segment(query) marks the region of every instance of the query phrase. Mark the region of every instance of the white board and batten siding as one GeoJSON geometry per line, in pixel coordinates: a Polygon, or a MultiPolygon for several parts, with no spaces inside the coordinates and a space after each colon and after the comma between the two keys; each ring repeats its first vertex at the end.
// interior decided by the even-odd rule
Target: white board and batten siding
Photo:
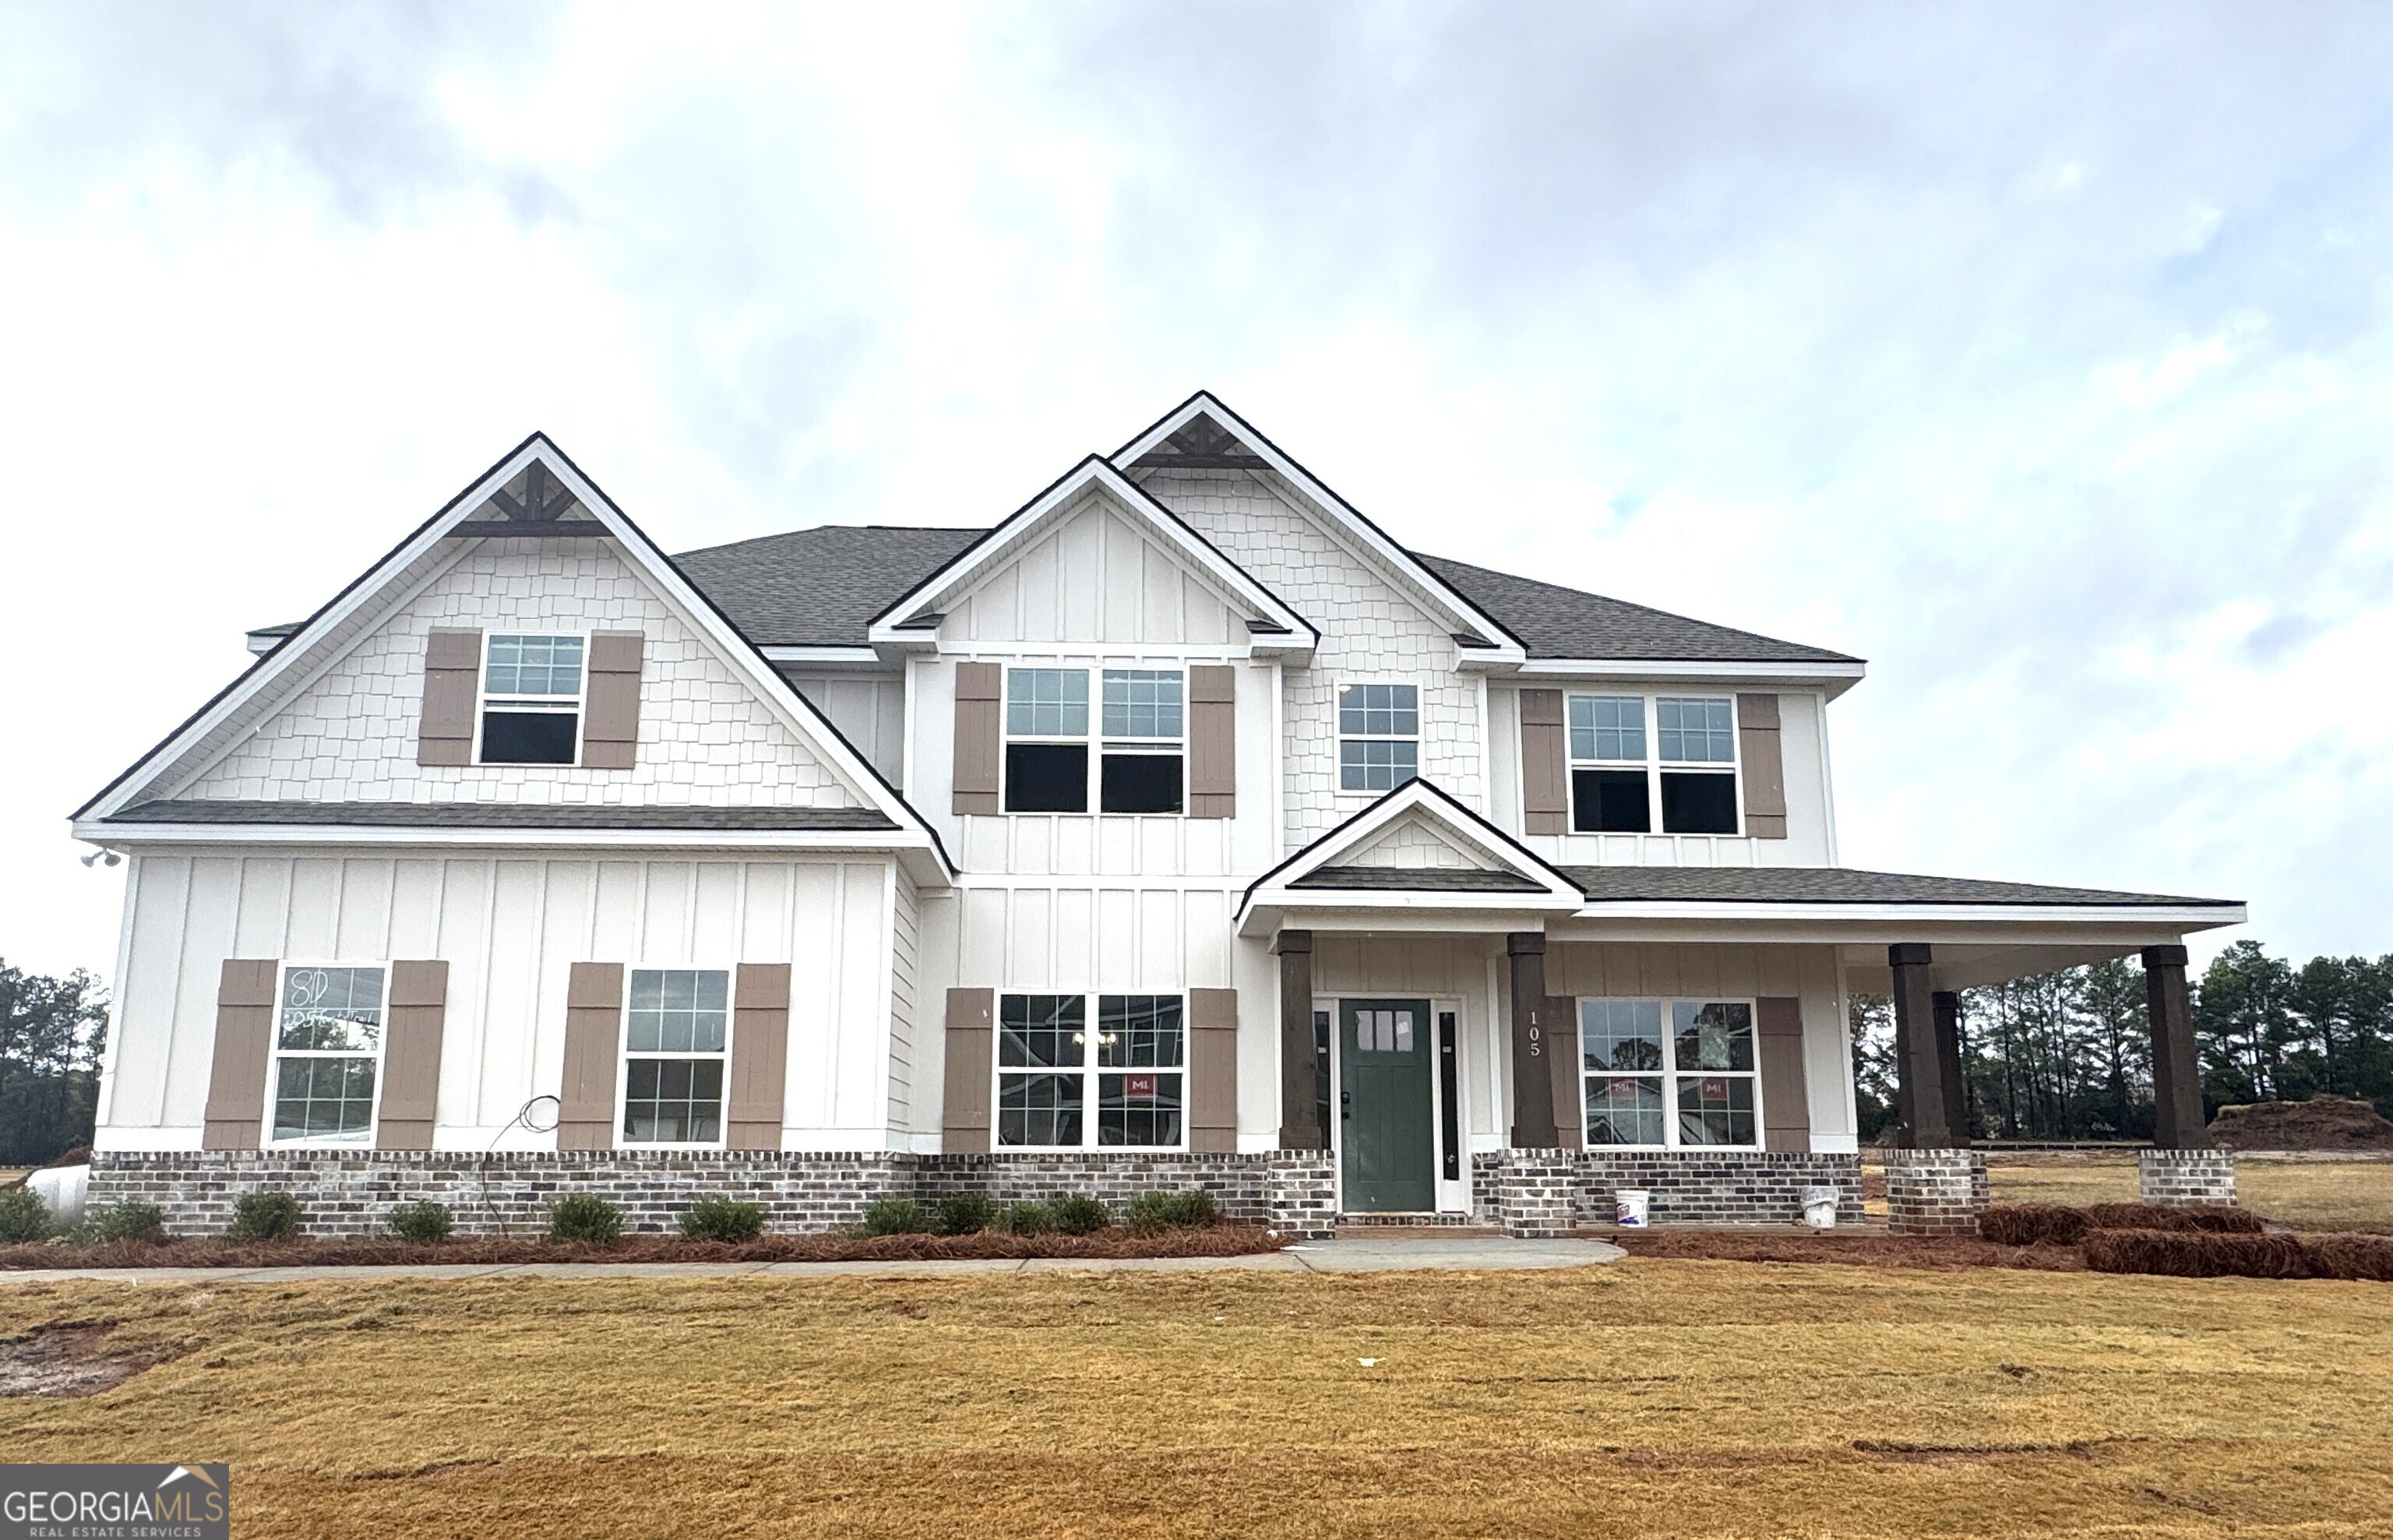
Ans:
{"type": "Polygon", "coordinates": [[[807,670],[785,667],[781,672],[795,688],[817,708],[848,742],[892,785],[905,790],[906,773],[904,675],[896,672],[807,670]]]}
{"type": "MultiPolygon", "coordinates": [[[[101,1149],[198,1148],[211,1066],[220,962],[230,957],[360,964],[438,958],[451,963],[435,1147],[481,1150],[533,1096],[556,1094],[563,1067],[567,979],[572,963],[595,959],[636,966],[733,968],[745,961],[792,964],[783,1142],[789,1149],[870,1150],[893,1147],[915,1106],[904,1071],[916,1012],[910,967],[889,938],[909,934],[905,876],[885,859],[511,858],[477,855],[196,855],[137,854],[129,870],[124,985],[115,1006],[98,1141],[101,1149]]],[[[554,1139],[515,1132],[506,1147],[552,1148],[554,1139]]]]}

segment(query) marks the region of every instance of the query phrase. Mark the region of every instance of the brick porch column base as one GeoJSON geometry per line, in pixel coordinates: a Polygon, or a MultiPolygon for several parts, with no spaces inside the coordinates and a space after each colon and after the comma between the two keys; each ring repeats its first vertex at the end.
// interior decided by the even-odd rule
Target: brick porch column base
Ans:
{"type": "Polygon", "coordinates": [[[1950,1149],[1891,1150],[1887,1158],[1890,1232],[1897,1235],[1933,1236],[1975,1236],[1977,1215],[1986,1204],[1987,1181],[1984,1155],[1975,1151],[1950,1149]]]}
{"type": "Polygon", "coordinates": [[[2230,1152],[2214,1149],[2153,1149],[2138,1152],[2140,1198],[2146,1203],[2233,1205],[2236,1201],[2235,1159],[2230,1152]]]}
{"type": "Polygon", "coordinates": [[[1265,1186],[1268,1227],[1283,1236],[1309,1239],[1334,1239],[1339,1211],[1333,1162],[1327,1152],[1306,1150],[1278,1150],[1269,1155],[1265,1186]]]}
{"type": "Polygon", "coordinates": [[[1493,1216],[1508,1236],[1518,1238],[1554,1238],[1576,1234],[1579,1202],[1587,1179],[1577,1152],[1560,1149],[1515,1149],[1500,1152],[1494,1168],[1493,1216]]]}

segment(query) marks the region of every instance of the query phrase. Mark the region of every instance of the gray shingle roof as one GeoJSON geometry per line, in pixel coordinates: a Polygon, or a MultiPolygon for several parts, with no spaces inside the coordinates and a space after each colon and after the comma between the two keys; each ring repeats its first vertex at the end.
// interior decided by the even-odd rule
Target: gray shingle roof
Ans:
{"type": "Polygon", "coordinates": [[[887,831],[898,827],[876,810],[790,807],[634,806],[471,803],[284,802],[211,800],[162,800],[143,803],[121,811],[110,823],[438,828],[480,828],[712,831],[887,831]]]}
{"type": "MultiPolygon", "coordinates": [[[[863,646],[871,619],[954,557],[986,531],[957,529],[825,526],[699,550],[673,558],[685,574],[755,644],[863,646]]],[[[1531,658],[1720,661],[1856,661],[1843,654],[1783,641],[1435,556],[1421,555],[1424,565],[1522,640],[1531,658]]]]}
{"type": "Polygon", "coordinates": [[[1418,555],[1418,559],[1521,640],[1532,659],[1581,659],[1745,662],[1779,661],[1852,662],[1848,655],[1767,637],[1628,603],[1435,556],[1418,555]]]}
{"type": "Polygon", "coordinates": [[[2235,907],[2240,901],[2046,886],[2012,882],[1818,868],[1571,867],[1558,868],[1580,886],[1590,902],[1677,901],[1784,903],[2048,906],[2095,907],[2235,907]]]}
{"type": "Polygon", "coordinates": [[[1343,866],[1319,868],[1288,885],[1293,889],[1396,891],[1507,892],[1538,893],[1547,891],[1541,883],[1510,871],[1459,868],[1343,866]]]}

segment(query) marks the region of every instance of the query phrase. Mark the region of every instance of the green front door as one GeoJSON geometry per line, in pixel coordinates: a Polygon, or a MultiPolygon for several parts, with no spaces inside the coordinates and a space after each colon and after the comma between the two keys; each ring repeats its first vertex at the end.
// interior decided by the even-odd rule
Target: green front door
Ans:
{"type": "Polygon", "coordinates": [[[1342,1207],[1348,1211],[1426,1212],[1435,1209],[1432,1078],[1434,1047],[1429,1001],[1404,999],[1364,999],[1340,1001],[1340,1108],[1337,1127],[1342,1168],[1342,1207]]]}

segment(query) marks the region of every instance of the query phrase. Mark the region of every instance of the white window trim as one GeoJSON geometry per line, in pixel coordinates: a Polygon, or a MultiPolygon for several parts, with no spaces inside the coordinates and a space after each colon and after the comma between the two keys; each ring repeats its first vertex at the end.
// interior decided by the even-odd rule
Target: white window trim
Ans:
{"type": "Polygon", "coordinates": [[[1013,988],[998,990],[996,1019],[992,1024],[990,1098],[990,1148],[993,1153],[1139,1155],[1188,1152],[1193,1115],[1194,1028],[1189,990],[1095,990],[1013,988]],[[1099,998],[1105,994],[1153,998],[1176,998],[1181,1003],[1183,1061],[1178,1067],[1157,1066],[1149,1072],[1181,1077],[1180,1141],[1170,1144],[1102,1144],[1099,1140],[1096,1077],[1103,1074],[1140,1074],[1139,1066],[1100,1066],[1095,1061],[1099,998]],[[1087,1038],[1082,1064],[1079,1067],[1007,1065],[1003,1064],[1003,1001],[1007,996],[1076,997],[1082,998],[1087,1038]],[[1002,1111],[1002,1079],[1007,1075],[1077,1074],[1082,1077],[1082,1142],[1077,1145],[1001,1143],[999,1135],[1002,1111]]]}
{"type": "MultiPolygon", "coordinates": [[[[614,1149],[700,1152],[726,1149],[732,1092],[731,1063],[737,1028],[736,966],[679,963],[644,963],[626,966],[619,1011],[616,1081],[610,1143],[614,1149]],[[725,1043],[719,1056],[724,1065],[722,1105],[718,1117],[719,1136],[713,1142],[630,1141],[624,1131],[629,1092],[628,1067],[634,1052],[627,1046],[633,975],[638,972],[717,972],[726,973],[725,1043]]],[[[717,1056],[701,1051],[639,1051],[637,1056],[644,1059],[699,1059],[717,1056]]]]}
{"type": "MultiPolygon", "coordinates": [[[[387,959],[354,959],[347,960],[284,960],[279,963],[268,1036],[261,1147],[282,1149],[374,1149],[378,1146],[380,1104],[386,1087],[384,1075],[389,1030],[393,964],[387,959]],[[367,1130],[362,1140],[321,1137],[278,1139],[273,1135],[280,1065],[287,1051],[281,1047],[283,1005],[290,973],[318,969],[356,969],[372,967],[382,970],[381,1028],[372,1057],[374,1063],[374,1089],[367,1130]]],[[[334,1054],[317,1051],[287,1051],[291,1058],[362,1057],[352,1053],[334,1054]]]]}
{"type": "Polygon", "coordinates": [[[1767,1149],[1767,1126],[1760,1067],[1761,1038],[1758,998],[1729,995],[1696,996],[1596,995],[1574,997],[1574,1041],[1578,1044],[1576,1070],[1580,1104],[1581,1148],[1591,1152],[1752,1153],[1767,1149]],[[1658,1003],[1661,1011],[1664,1068],[1651,1072],[1589,1071],[1585,1062],[1585,1022],[1579,1006],[1589,1001],[1603,1003],[1658,1003]],[[1672,1006],[1679,1004],[1742,1004],[1747,1007],[1756,1065],[1753,1070],[1680,1071],[1675,1065],[1675,1031],[1672,1024],[1672,1006]],[[1754,1090],[1754,1142],[1749,1144],[1687,1143],[1680,1140],[1675,1080],[1681,1077],[1700,1078],[1713,1076],[1750,1078],[1754,1090]],[[1586,1085],[1591,1077],[1608,1075],[1625,1078],[1658,1077],[1663,1082],[1663,1142],[1658,1144],[1596,1144],[1587,1138],[1591,1117],[1586,1085]]]}
{"type": "MultiPolygon", "coordinates": [[[[473,749],[474,765],[529,770],[580,768],[586,744],[588,688],[590,681],[592,633],[588,629],[487,628],[482,632],[479,659],[477,665],[473,749]],[[482,737],[486,714],[492,698],[487,689],[490,646],[494,637],[501,634],[522,637],[580,637],[582,646],[578,692],[573,698],[575,739],[573,759],[568,763],[527,764],[517,762],[489,762],[484,759],[482,737]]],[[[503,709],[509,704],[539,704],[554,710],[562,706],[566,697],[503,695],[495,698],[503,709]]]]}
{"type": "Polygon", "coordinates": [[[999,808],[1002,816],[1013,817],[1089,817],[1185,819],[1189,816],[1190,712],[1187,661],[1142,659],[1125,670],[1109,670],[1105,665],[1083,666],[1033,659],[1011,659],[1001,663],[1000,705],[999,808]],[[1104,674],[1108,672],[1175,672],[1181,679],[1182,733],[1177,738],[1106,738],[1103,732],[1104,674]],[[1011,771],[1007,748],[1015,743],[1083,747],[1087,755],[1083,809],[1078,813],[1019,811],[1009,808],[1011,771]],[[1011,671],[1014,669],[1081,673],[1089,685],[1087,731],[1081,735],[1016,734],[1011,727],[1011,671]],[[1103,763],[1108,743],[1120,744],[1125,754],[1177,752],[1181,763],[1181,809],[1176,813],[1105,813],[1103,808],[1103,763]]]}
{"type": "Polygon", "coordinates": [[[1566,810],[1567,835],[1584,838],[1607,837],[1639,838],[1649,837],[1726,839],[1747,837],[1743,791],[1742,747],[1735,697],[1693,691],[1654,693],[1583,689],[1565,692],[1563,723],[1568,803],[1566,810]],[[1658,703],[1664,693],[1673,699],[1727,700],[1730,707],[1731,758],[1726,762],[1663,761],[1658,726],[1658,703]],[[1575,773],[1581,769],[1645,770],[1650,829],[1644,832],[1581,829],[1576,827],[1577,802],[1575,773]],[[1641,699],[1642,709],[1645,753],[1644,761],[1580,759],[1571,742],[1570,702],[1576,699],[1641,699]],[[1732,797],[1736,827],[1732,832],[1706,833],[1669,830],[1664,828],[1661,776],[1666,772],[1725,774],[1732,779],[1732,797]]]}
{"type": "Polygon", "coordinates": [[[1329,703],[1334,745],[1331,778],[1334,796],[1367,802],[1388,795],[1388,790],[1350,789],[1344,785],[1342,746],[1347,742],[1410,742],[1415,746],[1415,778],[1423,778],[1422,746],[1425,736],[1421,730],[1428,691],[1418,676],[1358,675],[1338,679],[1332,685],[1329,703]],[[1415,689],[1416,730],[1411,734],[1350,734],[1343,729],[1340,698],[1345,688],[1368,685],[1408,685],[1415,689]]]}

